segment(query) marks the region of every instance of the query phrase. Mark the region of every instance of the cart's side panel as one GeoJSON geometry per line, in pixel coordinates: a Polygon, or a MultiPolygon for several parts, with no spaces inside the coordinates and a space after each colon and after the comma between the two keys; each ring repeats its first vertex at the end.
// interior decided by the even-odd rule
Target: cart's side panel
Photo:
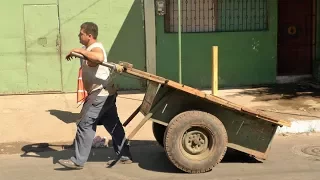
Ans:
{"type": "Polygon", "coordinates": [[[145,96],[144,97],[143,101],[141,105],[140,112],[145,115],[148,114],[154,101],[160,87],[160,84],[159,84],[155,82],[149,81],[145,96]]]}
{"type": "Polygon", "coordinates": [[[185,93],[169,87],[167,86],[163,86],[159,89],[159,93],[156,95],[155,99],[159,99],[155,100],[153,105],[154,107],[156,103],[157,105],[158,100],[163,96],[169,96],[168,100],[164,102],[163,103],[159,109],[155,112],[151,118],[153,120],[157,122],[163,122],[160,124],[165,124],[167,125],[173,117],[177,115],[177,114],[186,110],[188,110],[185,108],[191,106],[186,104],[190,102],[189,101],[188,97],[185,97],[185,93]]]}
{"type": "Polygon", "coordinates": [[[254,117],[242,116],[238,114],[233,112],[229,112],[222,109],[219,109],[220,112],[211,112],[217,116],[223,123],[227,130],[229,142],[228,146],[235,149],[239,150],[263,159],[265,158],[266,154],[273,137],[278,126],[267,121],[260,120],[260,119],[254,121],[254,117]]]}
{"type": "MultiPolygon", "coordinates": [[[[255,156],[259,158],[265,159],[268,151],[269,146],[275,133],[277,126],[276,124],[260,119],[254,116],[246,115],[236,111],[233,111],[227,108],[218,105],[214,103],[203,100],[203,99],[178,90],[175,90],[170,96],[167,101],[162,104],[158,111],[155,112],[151,118],[156,122],[164,122],[161,124],[168,124],[173,117],[181,112],[188,110],[200,110],[211,113],[220,119],[224,125],[227,131],[228,135],[228,146],[238,150],[255,156]]],[[[166,92],[171,87],[160,87],[166,92]]]]}
{"type": "Polygon", "coordinates": [[[140,112],[145,115],[149,113],[150,111],[161,99],[172,91],[174,91],[175,90],[171,88],[167,88],[160,86],[162,85],[156,82],[149,81],[148,84],[147,90],[142,103],[141,107],[140,112]]]}

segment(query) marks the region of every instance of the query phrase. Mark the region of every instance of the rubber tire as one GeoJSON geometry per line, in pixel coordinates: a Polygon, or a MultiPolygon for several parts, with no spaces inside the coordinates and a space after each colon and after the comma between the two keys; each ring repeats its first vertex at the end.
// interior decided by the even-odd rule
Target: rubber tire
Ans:
{"type": "Polygon", "coordinates": [[[152,124],[152,128],[154,136],[156,140],[159,144],[160,146],[164,147],[164,137],[165,131],[167,126],[166,126],[153,122],[152,124]]]}
{"type": "Polygon", "coordinates": [[[172,119],[168,125],[166,129],[164,143],[164,148],[167,155],[169,159],[176,167],[185,172],[190,173],[202,173],[206,172],[211,171],[213,167],[217,165],[223,158],[226,152],[227,148],[228,139],[226,130],[224,126],[220,120],[216,117],[211,114],[205,112],[199,111],[186,111],[179,114],[172,119]],[[182,152],[181,146],[182,142],[182,137],[185,131],[193,126],[200,127],[204,127],[208,129],[211,133],[212,137],[214,137],[215,143],[211,151],[209,151],[207,158],[200,160],[196,160],[188,159],[182,152]]]}

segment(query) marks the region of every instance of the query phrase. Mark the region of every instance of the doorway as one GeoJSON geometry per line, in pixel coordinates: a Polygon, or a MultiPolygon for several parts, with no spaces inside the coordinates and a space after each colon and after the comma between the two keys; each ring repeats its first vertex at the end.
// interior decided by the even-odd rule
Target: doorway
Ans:
{"type": "Polygon", "coordinates": [[[312,74],[312,63],[314,56],[315,32],[315,9],[314,11],[315,4],[315,0],[278,0],[278,55],[277,70],[278,76],[295,76],[308,75],[312,74]]]}
{"type": "Polygon", "coordinates": [[[59,30],[58,9],[57,5],[47,5],[24,5],[24,27],[26,51],[28,87],[28,93],[39,92],[61,92],[62,88],[61,77],[61,68],[60,55],[59,30]]]}

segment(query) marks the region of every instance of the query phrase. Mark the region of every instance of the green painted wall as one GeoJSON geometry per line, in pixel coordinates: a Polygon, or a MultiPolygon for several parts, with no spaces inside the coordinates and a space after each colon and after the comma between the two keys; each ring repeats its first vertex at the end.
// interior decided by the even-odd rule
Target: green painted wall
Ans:
{"type": "MultiPolygon", "coordinates": [[[[199,88],[207,88],[211,87],[212,53],[212,46],[219,46],[219,87],[247,85],[267,83],[274,83],[276,79],[277,41],[277,1],[268,1],[269,19],[269,31],[247,32],[225,32],[203,33],[182,33],[182,80],[184,84],[199,88]]],[[[164,20],[162,16],[156,16],[157,42],[157,74],[174,80],[178,81],[178,34],[164,33],[164,20]]]]}
{"type": "MultiPolygon", "coordinates": [[[[61,68],[59,74],[55,73],[59,77],[62,73],[62,85],[61,89],[65,92],[73,92],[76,90],[77,76],[79,65],[79,61],[67,62],[64,58],[68,51],[77,47],[81,47],[77,37],[81,23],[88,21],[95,21],[99,26],[99,35],[98,39],[102,42],[109,53],[108,55],[109,61],[117,62],[120,61],[127,61],[134,64],[136,68],[145,70],[145,43],[142,4],[141,0],[124,0],[120,1],[114,0],[19,0],[14,1],[8,1],[0,7],[0,15],[3,28],[0,29],[0,58],[1,62],[0,71],[0,94],[20,94],[29,93],[26,54],[23,5],[28,4],[59,4],[59,16],[55,17],[60,21],[61,51],[61,68]]],[[[116,81],[122,89],[139,89],[141,86],[140,81],[123,77],[117,77],[116,81]]],[[[58,31],[58,29],[49,29],[44,25],[38,27],[43,29],[47,28],[47,32],[40,31],[39,37],[58,31]]],[[[44,58],[43,61],[48,60],[44,58]]]]}
{"type": "MultiPolygon", "coordinates": [[[[132,63],[137,68],[143,70],[145,69],[145,44],[144,29],[143,14],[141,0],[80,0],[60,0],[60,16],[61,30],[62,52],[63,58],[69,50],[76,47],[80,47],[77,37],[81,23],[85,21],[95,21],[99,26],[99,34],[98,38],[104,45],[108,52],[108,61],[112,62],[125,61],[132,63]],[[76,7],[72,6],[76,3],[76,7]]],[[[79,61],[69,63],[63,59],[62,64],[63,82],[63,90],[66,92],[74,91],[76,87],[77,72],[79,67],[79,61]]],[[[117,76],[116,81],[120,89],[139,89],[141,86],[140,81],[122,76],[117,76]]]]}
{"type": "Polygon", "coordinates": [[[0,6],[0,14],[2,26],[0,29],[0,59],[1,63],[0,70],[0,83],[1,81],[0,92],[1,94],[8,93],[24,93],[28,92],[27,74],[26,67],[27,67],[26,60],[24,29],[23,8],[23,4],[35,4],[38,3],[47,4],[52,3],[56,3],[56,0],[24,0],[25,3],[21,0],[17,0],[13,1],[7,1],[0,6]]]}

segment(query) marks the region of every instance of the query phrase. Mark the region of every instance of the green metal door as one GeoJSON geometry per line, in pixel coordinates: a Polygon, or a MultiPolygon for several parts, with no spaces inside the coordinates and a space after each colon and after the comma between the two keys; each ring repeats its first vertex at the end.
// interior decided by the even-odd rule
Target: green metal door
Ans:
{"type": "Polygon", "coordinates": [[[28,83],[28,92],[43,92],[62,91],[61,74],[60,47],[58,9],[57,5],[24,5],[24,17],[25,37],[27,69],[28,83]]]}

